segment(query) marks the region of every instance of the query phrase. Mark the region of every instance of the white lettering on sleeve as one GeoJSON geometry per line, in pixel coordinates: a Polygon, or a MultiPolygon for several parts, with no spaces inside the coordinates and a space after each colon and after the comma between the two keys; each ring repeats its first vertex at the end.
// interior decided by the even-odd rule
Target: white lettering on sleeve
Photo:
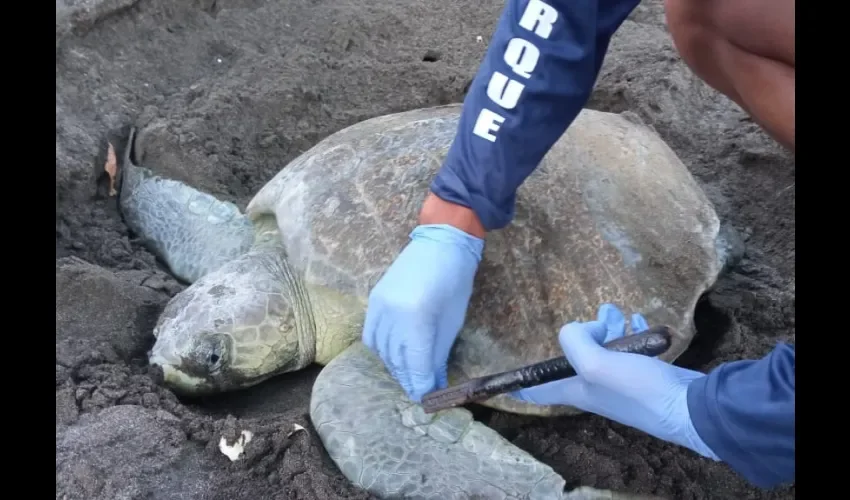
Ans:
{"type": "Polygon", "coordinates": [[[492,132],[498,132],[500,125],[505,119],[501,116],[485,108],[481,110],[477,119],[473,130],[474,134],[491,142],[495,142],[496,136],[492,132]]]}
{"type": "Polygon", "coordinates": [[[540,0],[530,0],[518,24],[527,30],[531,31],[542,38],[547,39],[553,30],[553,26],[558,17],[558,13],[554,8],[540,0]]]}
{"type": "MultiPolygon", "coordinates": [[[[521,38],[514,38],[509,41],[502,58],[516,75],[528,79],[538,64],[541,51],[532,43],[521,38]]],[[[552,7],[541,0],[529,0],[527,5],[519,21],[518,25],[544,39],[548,39],[558,18],[558,12],[552,7]]],[[[525,88],[524,84],[510,78],[499,71],[495,71],[489,80],[486,93],[490,100],[504,109],[513,109],[517,104],[525,88]]],[[[476,119],[473,129],[474,135],[495,143],[497,133],[506,118],[484,107],[476,119]]]]}
{"type": "Polygon", "coordinates": [[[510,79],[505,75],[497,71],[492,75],[487,88],[487,94],[490,99],[504,109],[514,109],[524,88],[523,84],[514,80],[510,79]]]}
{"type": "Polygon", "coordinates": [[[528,41],[520,38],[513,38],[509,43],[504,54],[504,60],[512,69],[517,74],[526,78],[530,78],[531,72],[535,68],[539,58],[540,52],[538,48],[528,41]]]}

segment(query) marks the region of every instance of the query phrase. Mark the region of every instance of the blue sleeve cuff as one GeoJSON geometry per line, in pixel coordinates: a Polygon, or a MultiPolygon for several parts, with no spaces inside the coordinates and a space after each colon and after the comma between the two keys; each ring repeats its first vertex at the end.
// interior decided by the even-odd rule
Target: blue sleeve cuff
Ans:
{"type": "Polygon", "coordinates": [[[431,183],[430,189],[435,195],[444,200],[473,210],[476,214],[486,231],[498,229],[508,224],[514,218],[514,206],[513,199],[508,203],[500,206],[494,203],[485,195],[469,192],[464,183],[459,179],[454,170],[446,165],[441,170],[431,183]]]}
{"type": "Polygon", "coordinates": [[[761,488],[771,488],[783,483],[793,481],[795,477],[795,351],[793,346],[779,344],[771,353],[761,360],[726,363],[718,367],[706,376],[692,382],[688,387],[687,400],[692,423],[699,437],[718,457],[753,484],[761,488]]]}

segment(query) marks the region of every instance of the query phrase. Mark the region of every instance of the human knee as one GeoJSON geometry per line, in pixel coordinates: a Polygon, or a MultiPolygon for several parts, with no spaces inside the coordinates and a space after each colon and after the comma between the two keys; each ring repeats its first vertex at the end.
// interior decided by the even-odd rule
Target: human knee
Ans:
{"type": "Polygon", "coordinates": [[[776,60],[794,67],[795,57],[795,0],[717,0],[709,2],[701,0],[665,0],[667,23],[676,46],[685,61],[692,64],[700,59],[712,57],[727,43],[746,53],[759,57],[776,60]]]}
{"type": "Polygon", "coordinates": [[[713,27],[712,19],[713,7],[697,0],[665,0],[667,23],[676,49],[682,59],[693,72],[710,86],[722,93],[743,107],[743,102],[738,94],[734,80],[735,69],[729,66],[729,45],[713,27]]]}
{"type": "Polygon", "coordinates": [[[710,28],[711,23],[705,6],[692,0],[665,0],[665,11],[668,27],[675,46],[683,60],[691,66],[698,65],[700,58],[708,56],[712,51],[712,41],[715,37],[710,28]]]}

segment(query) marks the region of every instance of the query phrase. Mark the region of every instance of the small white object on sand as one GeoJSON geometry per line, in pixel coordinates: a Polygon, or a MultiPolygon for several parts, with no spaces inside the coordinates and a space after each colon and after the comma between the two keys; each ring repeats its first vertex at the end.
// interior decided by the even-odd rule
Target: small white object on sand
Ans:
{"type": "Polygon", "coordinates": [[[233,445],[228,445],[224,437],[221,438],[219,444],[219,450],[232,461],[238,460],[244,452],[244,447],[251,441],[253,434],[247,430],[243,430],[233,445]]]}
{"type": "Polygon", "coordinates": [[[305,431],[306,429],[302,426],[294,422],[293,426],[293,430],[288,433],[287,438],[300,431],[305,431]]]}

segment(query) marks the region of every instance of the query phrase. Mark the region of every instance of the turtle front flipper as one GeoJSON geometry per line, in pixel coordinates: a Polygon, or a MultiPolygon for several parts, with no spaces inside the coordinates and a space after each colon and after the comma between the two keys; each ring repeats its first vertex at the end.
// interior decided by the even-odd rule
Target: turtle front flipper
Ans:
{"type": "Polygon", "coordinates": [[[425,414],[420,406],[411,402],[383,366],[380,360],[359,341],[327,364],[314,383],[310,407],[311,419],[326,449],[345,477],[356,485],[382,498],[423,498],[446,499],[494,498],[529,499],[628,499],[647,498],[584,487],[565,493],[565,480],[551,468],[515,446],[487,426],[474,420],[470,412],[462,408],[441,411],[433,415],[425,414]]]}
{"type": "Polygon", "coordinates": [[[213,196],[199,191],[180,182],[155,175],[151,170],[134,164],[132,158],[135,132],[132,128],[125,150],[120,178],[119,208],[128,227],[142,239],[146,247],[165,263],[176,277],[190,284],[204,275],[249,250],[254,240],[254,232],[251,221],[232,203],[220,201],[213,196]]]}

